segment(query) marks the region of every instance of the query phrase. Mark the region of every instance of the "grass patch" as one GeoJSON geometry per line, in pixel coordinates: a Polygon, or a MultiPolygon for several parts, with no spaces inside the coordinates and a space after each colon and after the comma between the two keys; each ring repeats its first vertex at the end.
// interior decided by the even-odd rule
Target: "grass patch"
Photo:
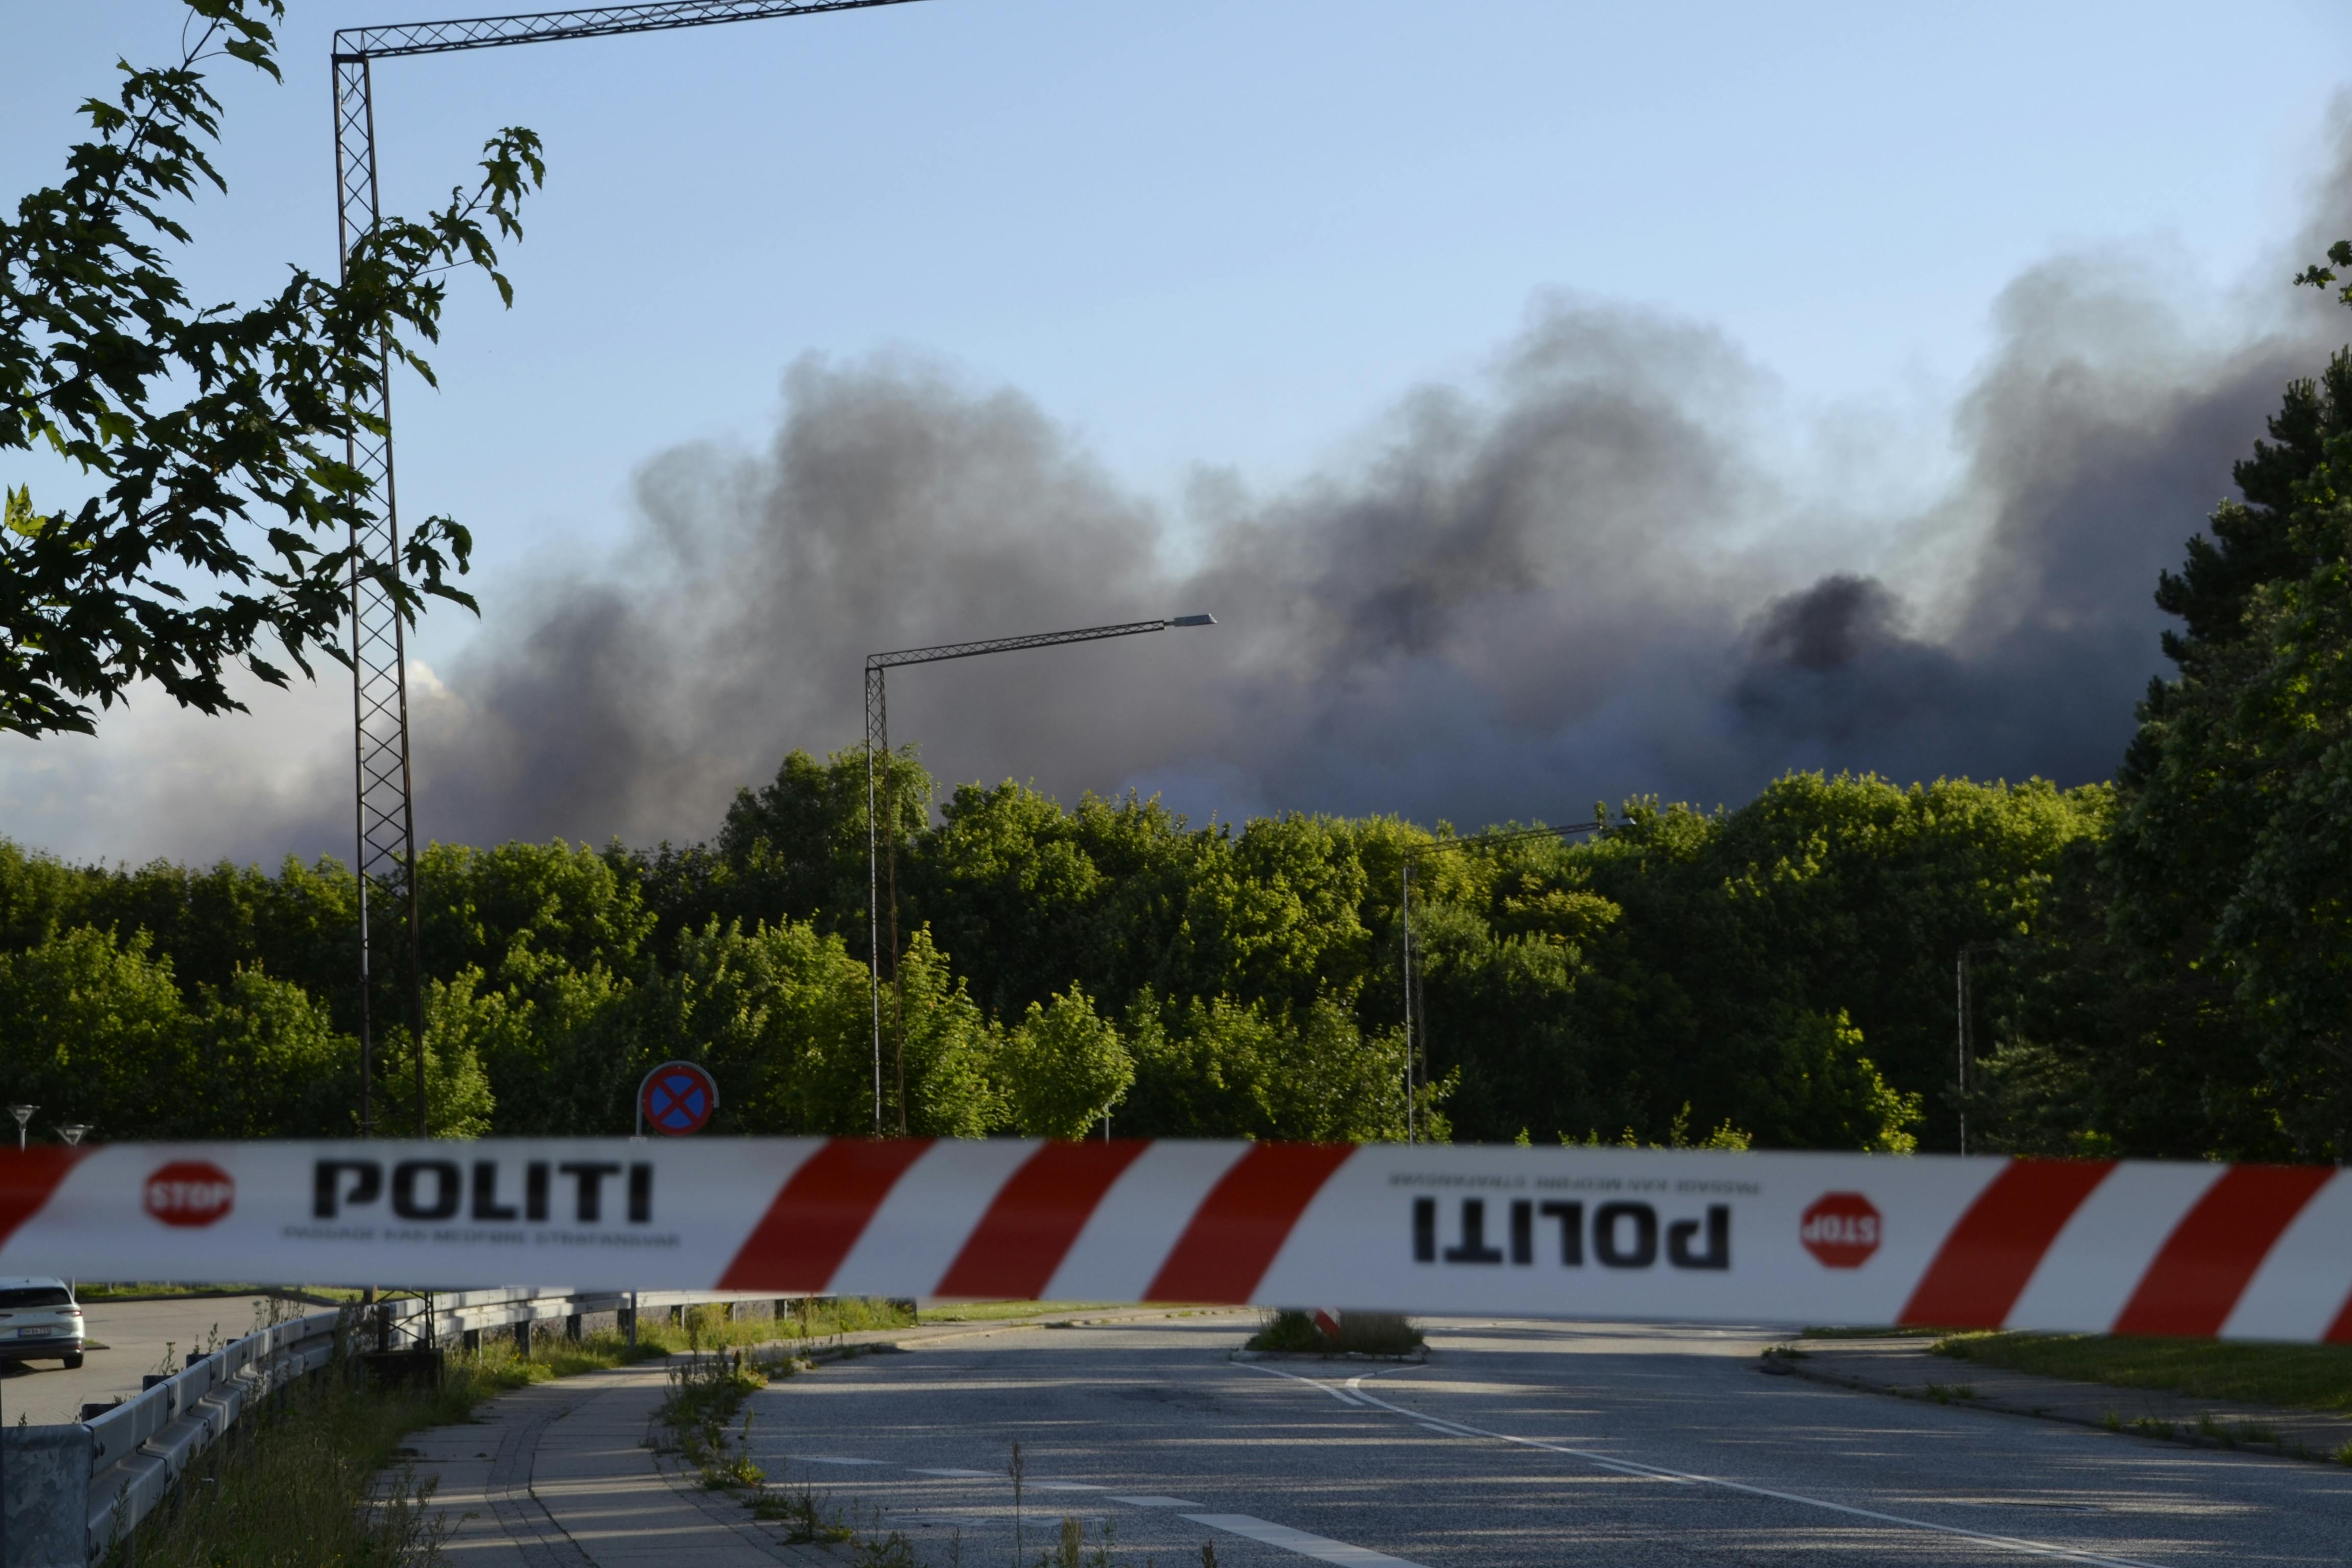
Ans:
{"type": "MultiPolygon", "coordinates": [[[[853,1298],[806,1300],[779,1318],[737,1318],[718,1305],[690,1309],[677,1323],[655,1311],[642,1316],[635,1347],[615,1330],[569,1339],[542,1323],[526,1357],[505,1336],[488,1340],[476,1352],[450,1349],[439,1389],[376,1389],[347,1364],[331,1367],[242,1415],[226,1440],[198,1460],[167,1502],[139,1525],[136,1544],[138,1568],[419,1568],[437,1554],[439,1538],[401,1446],[411,1432],[467,1421],[482,1401],[529,1384],[692,1352],[709,1352],[781,1340],[803,1345],[863,1330],[908,1326],[914,1315],[902,1304],[853,1298]]],[[[742,1373],[736,1357],[702,1353],[687,1427],[706,1449],[696,1462],[709,1484],[732,1489],[756,1489],[762,1479],[726,1433],[750,1388],[793,1363],[792,1356],[772,1357],[742,1373]],[[729,1380],[748,1384],[712,1432],[710,1418],[726,1397],[705,1389],[719,1379],[707,1369],[723,1361],[729,1380]]],[[[82,1286],[85,1300],[147,1292],[131,1282],[82,1286]]],[[[110,1563],[128,1568],[129,1552],[119,1547],[110,1563]]]]}
{"type": "Polygon", "coordinates": [[[1932,1346],[1935,1352],[1976,1364],[2125,1387],[2166,1391],[2220,1403],[2246,1402],[2339,1413],[2352,1413],[2352,1347],[2009,1332],[1969,1332],[1947,1335],[1932,1346]]]}
{"type": "MultiPolygon", "coordinates": [[[[669,1354],[662,1334],[643,1337],[635,1349],[610,1331],[573,1341],[541,1333],[527,1357],[518,1354],[510,1340],[493,1340],[478,1352],[449,1351],[440,1388],[373,1388],[350,1363],[334,1364],[291,1386],[279,1397],[247,1406],[223,1441],[198,1459],[166,1502],[138,1526],[137,1568],[408,1568],[432,1561],[439,1540],[401,1444],[414,1431],[467,1421],[483,1400],[533,1383],[669,1354]],[[380,1490],[377,1477],[390,1472],[391,1483],[380,1490]]],[[[132,1559],[120,1546],[109,1562],[126,1568],[132,1559]]]]}
{"type": "Polygon", "coordinates": [[[243,1296],[268,1297],[315,1305],[358,1301],[362,1293],[355,1289],[321,1287],[288,1288],[238,1284],[194,1285],[132,1281],[74,1281],[76,1300],[82,1303],[132,1299],[181,1298],[197,1299],[243,1296]]]}
{"type": "Polygon", "coordinates": [[[1951,1384],[1931,1382],[1925,1385],[1924,1394],[1928,1400],[1940,1404],[1972,1401],[1979,1396],[1973,1385],[1966,1384],[1951,1384]]]}
{"type": "Polygon", "coordinates": [[[681,1321],[671,1321],[667,1311],[648,1309],[639,1314],[639,1342],[670,1351],[698,1352],[750,1347],[782,1342],[802,1350],[854,1332],[909,1327],[917,1321],[912,1309],[903,1302],[865,1298],[803,1298],[791,1303],[787,1310],[773,1317],[738,1315],[721,1302],[685,1309],[681,1321]]]}
{"type": "Polygon", "coordinates": [[[1264,1313],[1259,1330],[1244,1346],[1252,1351],[1333,1355],[1354,1353],[1371,1355],[1407,1355],[1425,1346],[1423,1332],[1402,1314],[1374,1312],[1344,1312],[1339,1315],[1339,1335],[1335,1339],[1325,1334],[1309,1313],[1296,1309],[1264,1313]]]}
{"type": "Polygon", "coordinates": [[[1106,1310],[1133,1305],[1129,1303],[1068,1301],[1006,1300],[962,1302],[923,1310],[919,1320],[926,1324],[993,1321],[1009,1319],[1106,1310]]]}

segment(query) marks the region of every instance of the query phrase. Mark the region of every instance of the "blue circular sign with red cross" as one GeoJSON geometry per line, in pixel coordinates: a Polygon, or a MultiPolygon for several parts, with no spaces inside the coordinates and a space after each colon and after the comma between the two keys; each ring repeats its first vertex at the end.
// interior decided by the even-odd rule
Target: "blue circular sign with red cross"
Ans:
{"type": "Polygon", "coordinates": [[[719,1103],[715,1081],[702,1067],[689,1062],[672,1060],[655,1068],[641,1083],[638,1106],[645,1124],[667,1135],[691,1134],[704,1126],[719,1103]]]}

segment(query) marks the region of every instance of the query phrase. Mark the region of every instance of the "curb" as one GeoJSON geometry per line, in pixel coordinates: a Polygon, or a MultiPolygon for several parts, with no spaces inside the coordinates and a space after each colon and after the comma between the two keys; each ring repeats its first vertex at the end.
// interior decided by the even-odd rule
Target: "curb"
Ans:
{"type": "MultiPolygon", "coordinates": [[[[1912,1401],[2069,1425],[2079,1428],[2192,1447],[2236,1452],[2294,1462],[2307,1462],[2341,1469],[2341,1463],[2310,1448],[2291,1449],[2282,1443],[2211,1436],[2184,1423],[2147,1418],[2132,1422],[2086,1418],[2047,1406],[2026,1405],[1991,1395],[1938,1401],[1911,1387],[1805,1365],[1801,1356],[1774,1347],[1765,1352],[1757,1369],[1767,1375],[1793,1376],[1819,1384],[1912,1401]]],[[[2162,1392],[2129,1389],[2131,1393],[2162,1392]]]]}

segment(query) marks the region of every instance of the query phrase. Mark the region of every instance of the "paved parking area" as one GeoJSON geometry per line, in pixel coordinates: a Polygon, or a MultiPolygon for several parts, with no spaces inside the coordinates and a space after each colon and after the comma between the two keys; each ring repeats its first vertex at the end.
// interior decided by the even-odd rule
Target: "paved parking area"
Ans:
{"type": "MultiPolygon", "coordinates": [[[[83,1303],[87,1339],[107,1348],[88,1350],[82,1369],[68,1372],[53,1361],[0,1363],[0,1421],[14,1426],[21,1415],[35,1426],[77,1420],[81,1405],[124,1397],[140,1390],[143,1374],[184,1366],[186,1351],[239,1336],[261,1322],[274,1299],[258,1295],[83,1303]]],[[[279,1311],[294,1315],[321,1310],[300,1303],[278,1303],[279,1311]]]]}

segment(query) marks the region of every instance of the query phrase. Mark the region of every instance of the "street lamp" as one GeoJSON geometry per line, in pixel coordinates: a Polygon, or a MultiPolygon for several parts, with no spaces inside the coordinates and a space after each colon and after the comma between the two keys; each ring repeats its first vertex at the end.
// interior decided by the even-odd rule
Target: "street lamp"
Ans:
{"type": "Polygon", "coordinates": [[[55,1129],[68,1146],[77,1146],[87,1133],[92,1130],[91,1124],[75,1122],[61,1125],[55,1129]]]}
{"type": "MultiPolygon", "coordinates": [[[[1411,924],[1411,879],[1413,864],[1420,858],[1475,847],[1484,847],[1546,837],[1558,837],[1601,830],[1606,824],[1596,821],[1565,826],[1497,831],[1461,838],[1440,840],[1420,850],[1408,851],[1403,858],[1401,877],[1401,947],[1405,1053],[1405,1097],[1408,1142],[1417,1142],[1414,1092],[1416,1088],[1413,994],[1414,981],[1411,924]]],[[[1426,1011],[1423,1007],[1422,1024],[1424,1036],[1426,1028],[1426,1011]]]]}
{"type": "MultiPolygon", "coordinates": [[[[878,830],[876,757],[888,755],[886,672],[893,668],[1218,624],[1211,614],[1196,614],[1138,622],[916,648],[868,655],[865,663],[866,741],[869,850],[869,963],[873,1027],[873,1094],[875,1135],[882,1133],[881,966],[885,854],[878,830]]],[[[894,823],[887,855],[889,953],[894,993],[898,983],[894,823]]],[[[900,1136],[906,1135],[902,1037],[896,1042],[895,1058],[900,1136]]],[[[886,796],[889,789],[887,771],[882,784],[886,796]]]]}
{"type": "Polygon", "coordinates": [[[29,1121],[38,1109],[37,1105],[16,1104],[7,1107],[19,1130],[20,1152],[26,1147],[26,1128],[29,1121]]]}

